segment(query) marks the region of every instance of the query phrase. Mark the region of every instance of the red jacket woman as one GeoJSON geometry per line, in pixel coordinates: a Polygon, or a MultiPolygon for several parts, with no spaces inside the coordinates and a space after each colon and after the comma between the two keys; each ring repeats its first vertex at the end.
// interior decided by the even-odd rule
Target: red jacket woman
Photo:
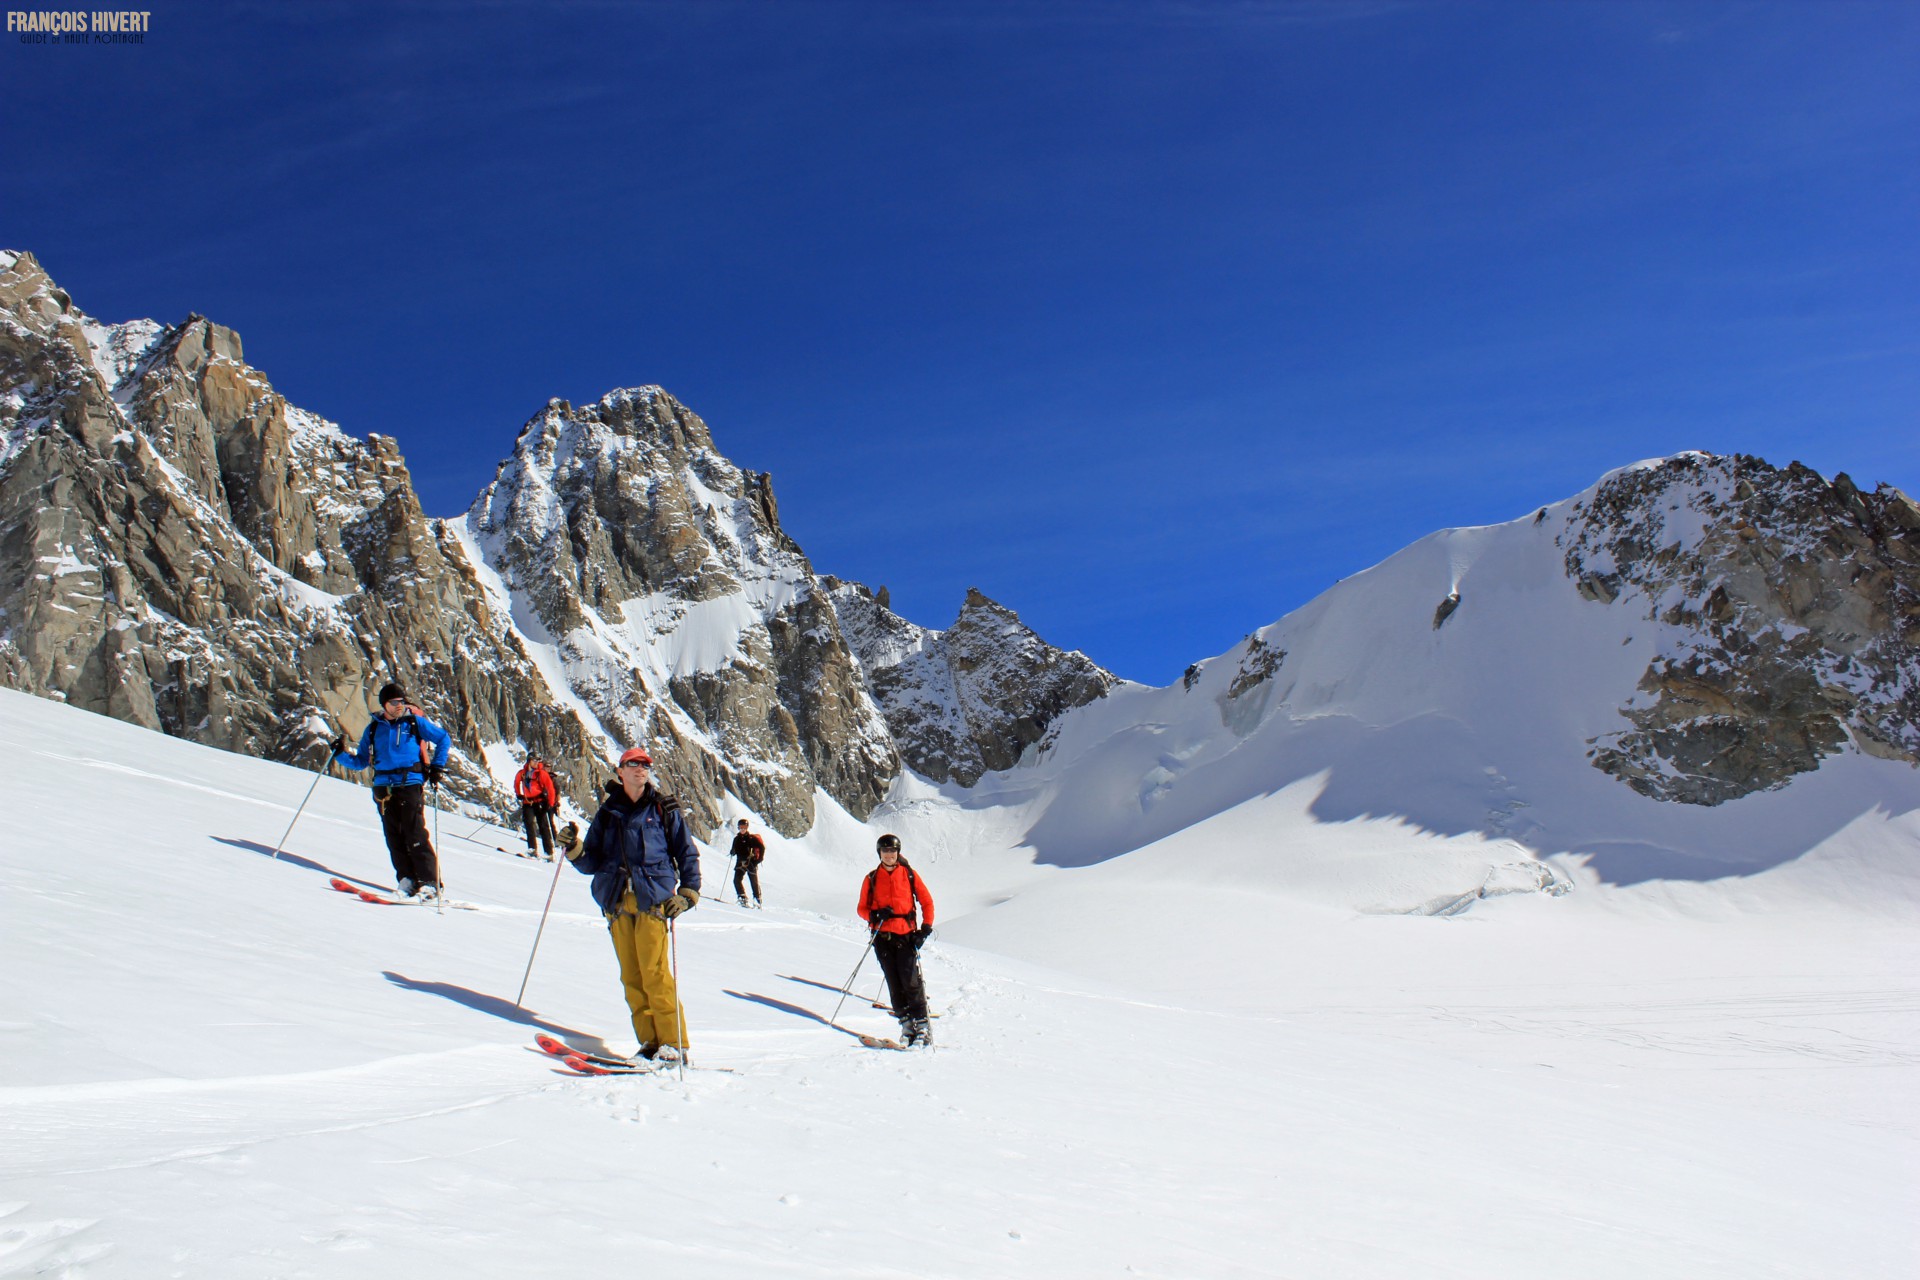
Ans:
{"type": "Polygon", "coordinates": [[[930,894],[911,867],[893,851],[895,860],[876,867],[865,879],[857,908],[858,914],[879,932],[897,934],[911,933],[916,927],[914,916],[916,904],[921,912],[918,927],[931,927],[934,917],[934,904],[930,894]]]}
{"type": "Polygon", "coordinates": [[[857,906],[858,915],[873,929],[873,950],[886,978],[893,1011],[900,1022],[907,1046],[932,1044],[924,986],[918,963],[918,948],[925,940],[934,920],[934,903],[924,884],[901,856],[901,841],[891,833],[881,836],[877,844],[879,863],[865,878],[857,906]]]}

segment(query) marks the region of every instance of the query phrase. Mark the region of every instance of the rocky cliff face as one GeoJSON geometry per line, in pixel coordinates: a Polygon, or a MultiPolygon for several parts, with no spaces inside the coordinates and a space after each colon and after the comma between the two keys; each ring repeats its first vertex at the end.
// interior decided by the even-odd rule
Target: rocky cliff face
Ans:
{"type": "Polygon", "coordinates": [[[1079,652],[1064,652],[1046,643],[1020,621],[1015,613],[971,588],[953,625],[943,632],[924,629],[891,612],[884,597],[861,585],[828,578],[826,584],[843,629],[855,650],[907,766],[931,780],[971,786],[987,772],[1013,768],[1028,747],[1043,742],[1063,713],[1104,696],[1118,681],[1079,652]]]}
{"type": "Polygon", "coordinates": [[[703,824],[721,821],[718,799],[722,791],[738,796],[784,834],[797,835],[812,826],[816,784],[858,818],[874,809],[899,771],[899,758],[806,557],[780,527],[770,477],[735,467],[715,450],[707,424],[663,390],[649,387],[615,392],[583,409],[556,400],[524,427],[513,454],[468,512],[468,525],[504,584],[555,648],[569,687],[617,740],[649,742],[703,824]]]}
{"type": "Polygon", "coordinates": [[[394,674],[461,743],[449,768],[455,792],[503,807],[507,798],[478,755],[482,742],[532,742],[585,783],[586,736],[576,718],[557,709],[504,619],[493,613],[461,549],[421,511],[394,441],[376,436],[364,444],[286,403],[244,359],[238,335],[196,316],[178,325],[101,325],[80,312],[28,254],[0,256],[0,675],[11,686],[226,749],[316,764],[324,733],[314,717],[357,731],[368,717],[368,691],[394,674]]]}
{"type": "Polygon", "coordinates": [[[1561,540],[1567,572],[1589,598],[1634,611],[1666,631],[1660,654],[1641,676],[1638,695],[1621,710],[1630,727],[1593,745],[1594,764],[1654,798],[1709,806],[1784,783],[1850,742],[1873,756],[1920,762],[1920,507],[1890,486],[1864,494],[1843,474],[1830,482],[1797,463],[1781,470],[1753,457],[1691,454],[1610,475],[1578,508],[1561,540]]]}
{"type": "MultiPolygon", "coordinates": [[[[456,737],[450,790],[506,813],[516,749],[537,750],[580,806],[591,807],[609,754],[644,741],[701,832],[721,821],[728,792],[791,837],[813,825],[816,787],[859,818],[873,811],[901,769],[901,754],[827,589],[780,523],[770,478],[729,463],[698,416],[656,386],[615,392],[583,409],[556,400],[527,423],[495,479],[460,519],[427,519],[392,439],[359,440],[287,403],[245,358],[237,333],[195,315],[180,324],[101,324],[82,313],[30,255],[0,252],[0,681],[225,749],[313,763],[334,727],[356,732],[370,716],[370,690],[395,677],[456,737]]],[[[1007,766],[1060,710],[1112,681],[1075,654],[1071,680],[1052,675],[1062,658],[982,596],[937,646],[966,677],[954,686],[971,724],[956,775],[1007,766]]]]}

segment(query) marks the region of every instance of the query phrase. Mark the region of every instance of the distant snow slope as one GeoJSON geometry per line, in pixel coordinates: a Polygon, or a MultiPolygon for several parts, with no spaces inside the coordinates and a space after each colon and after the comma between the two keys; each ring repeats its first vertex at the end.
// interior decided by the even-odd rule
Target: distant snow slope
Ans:
{"type": "MultiPolygon", "coordinates": [[[[523,1013],[512,1006],[553,870],[497,851],[511,833],[442,820],[446,882],[473,912],[370,906],[325,887],[328,874],[387,881],[372,808],[363,787],[322,780],[278,861],[270,855],[314,775],[196,746],[13,692],[0,692],[0,805],[10,833],[0,849],[0,1276],[252,1278],[577,1275],[1026,1277],[1910,1277],[1917,1255],[1912,1199],[1920,1184],[1920,949],[1905,899],[1880,912],[1807,887],[1804,863],[1730,881],[1608,888],[1561,859],[1576,892],[1478,898],[1465,916],[1365,915],[1340,899],[1397,910],[1517,853],[1482,834],[1434,835],[1392,816],[1325,821],[1319,773],[1261,792],[1176,838],[1086,869],[1023,865],[1008,807],[969,811],[930,788],[896,793],[890,813],[941,905],[941,933],[924,954],[941,1047],[931,1053],[870,1052],[824,1022],[863,945],[848,909],[871,832],[828,807],[807,840],[772,842],[764,913],[729,906],[708,853],[708,900],[680,923],[676,948],[698,1062],[736,1071],[610,1081],[567,1079],[525,1046],[538,1027],[630,1050],[613,963],[581,878],[564,867],[523,1013]],[[1048,968],[954,944],[965,937],[1052,958],[1048,968]]],[[[1822,846],[1830,873],[1893,887],[1873,830],[1822,846]]],[[[879,1032],[888,1020],[856,998],[841,1022],[879,1032]]],[[[1059,748],[1103,759],[1094,738],[1059,748]]]]}
{"type": "Polygon", "coordinates": [[[1481,892],[1585,890],[1606,883],[1751,877],[1774,867],[1791,890],[1909,913],[1920,901],[1920,768],[1846,747],[1807,774],[1713,807],[1649,799],[1592,764],[1592,744],[1618,737],[1650,663],[1697,637],[1648,615],[1655,606],[1589,599],[1565,570],[1562,534],[1593,490],[1519,521],[1433,534],[1334,588],[1163,690],[1126,686],[1063,717],[1045,750],[967,791],[943,790],[929,830],[998,808],[997,838],[1047,864],[1081,867],[1125,854],[1203,883],[1222,876],[1335,908],[1385,912],[1458,911],[1481,892]]]}

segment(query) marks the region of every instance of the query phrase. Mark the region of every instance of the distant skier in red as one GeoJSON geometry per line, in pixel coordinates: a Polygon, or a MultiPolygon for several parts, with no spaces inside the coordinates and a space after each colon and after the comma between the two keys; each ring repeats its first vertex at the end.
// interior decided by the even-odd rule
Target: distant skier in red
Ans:
{"type": "Polygon", "coordinates": [[[553,861],[555,843],[553,817],[557,804],[557,789],[548,769],[537,755],[530,755],[513,780],[515,794],[520,802],[528,856],[536,856],[536,836],[544,846],[546,860],[553,861]]]}
{"type": "Polygon", "coordinates": [[[873,931],[874,952],[886,977],[893,1012],[899,1020],[904,1041],[908,1046],[933,1044],[924,987],[917,954],[930,933],[934,918],[934,900],[911,866],[902,858],[900,838],[890,833],[881,836],[877,843],[879,864],[864,880],[856,909],[873,931]]]}

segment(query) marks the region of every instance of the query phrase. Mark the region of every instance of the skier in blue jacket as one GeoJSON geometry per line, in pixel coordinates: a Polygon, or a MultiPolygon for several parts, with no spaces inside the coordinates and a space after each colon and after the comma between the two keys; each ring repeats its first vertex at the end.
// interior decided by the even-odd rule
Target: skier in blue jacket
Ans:
{"type": "Polygon", "coordinates": [[[687,1046],[685,1022],[670,964],[670,921],[699,902],[700,864],[677,801],[653,786],[651,755],[643,748],[632,748],[621,755],[615,780],[582,841],[572,823],[561,833],[561,848],[577,870],[592,875],[591,893],[607,920],[632,1021],[642,1057],[667,1062],[683,1061],[687,1046]]]}
{"type": "Polygon", "coordinates": [[[431,782],[437,789],[450,751],[450,735],[411,705],[402,686],[389,682],[378,691],[382,714],[370,721],[355,752],[347,752],[344,735],[332,742],[334,757],[355,770],[374,768],[373,794],[400,892],[407,897],[437,895],[440,874],[424,816],[423,782],[431,782]]]}

